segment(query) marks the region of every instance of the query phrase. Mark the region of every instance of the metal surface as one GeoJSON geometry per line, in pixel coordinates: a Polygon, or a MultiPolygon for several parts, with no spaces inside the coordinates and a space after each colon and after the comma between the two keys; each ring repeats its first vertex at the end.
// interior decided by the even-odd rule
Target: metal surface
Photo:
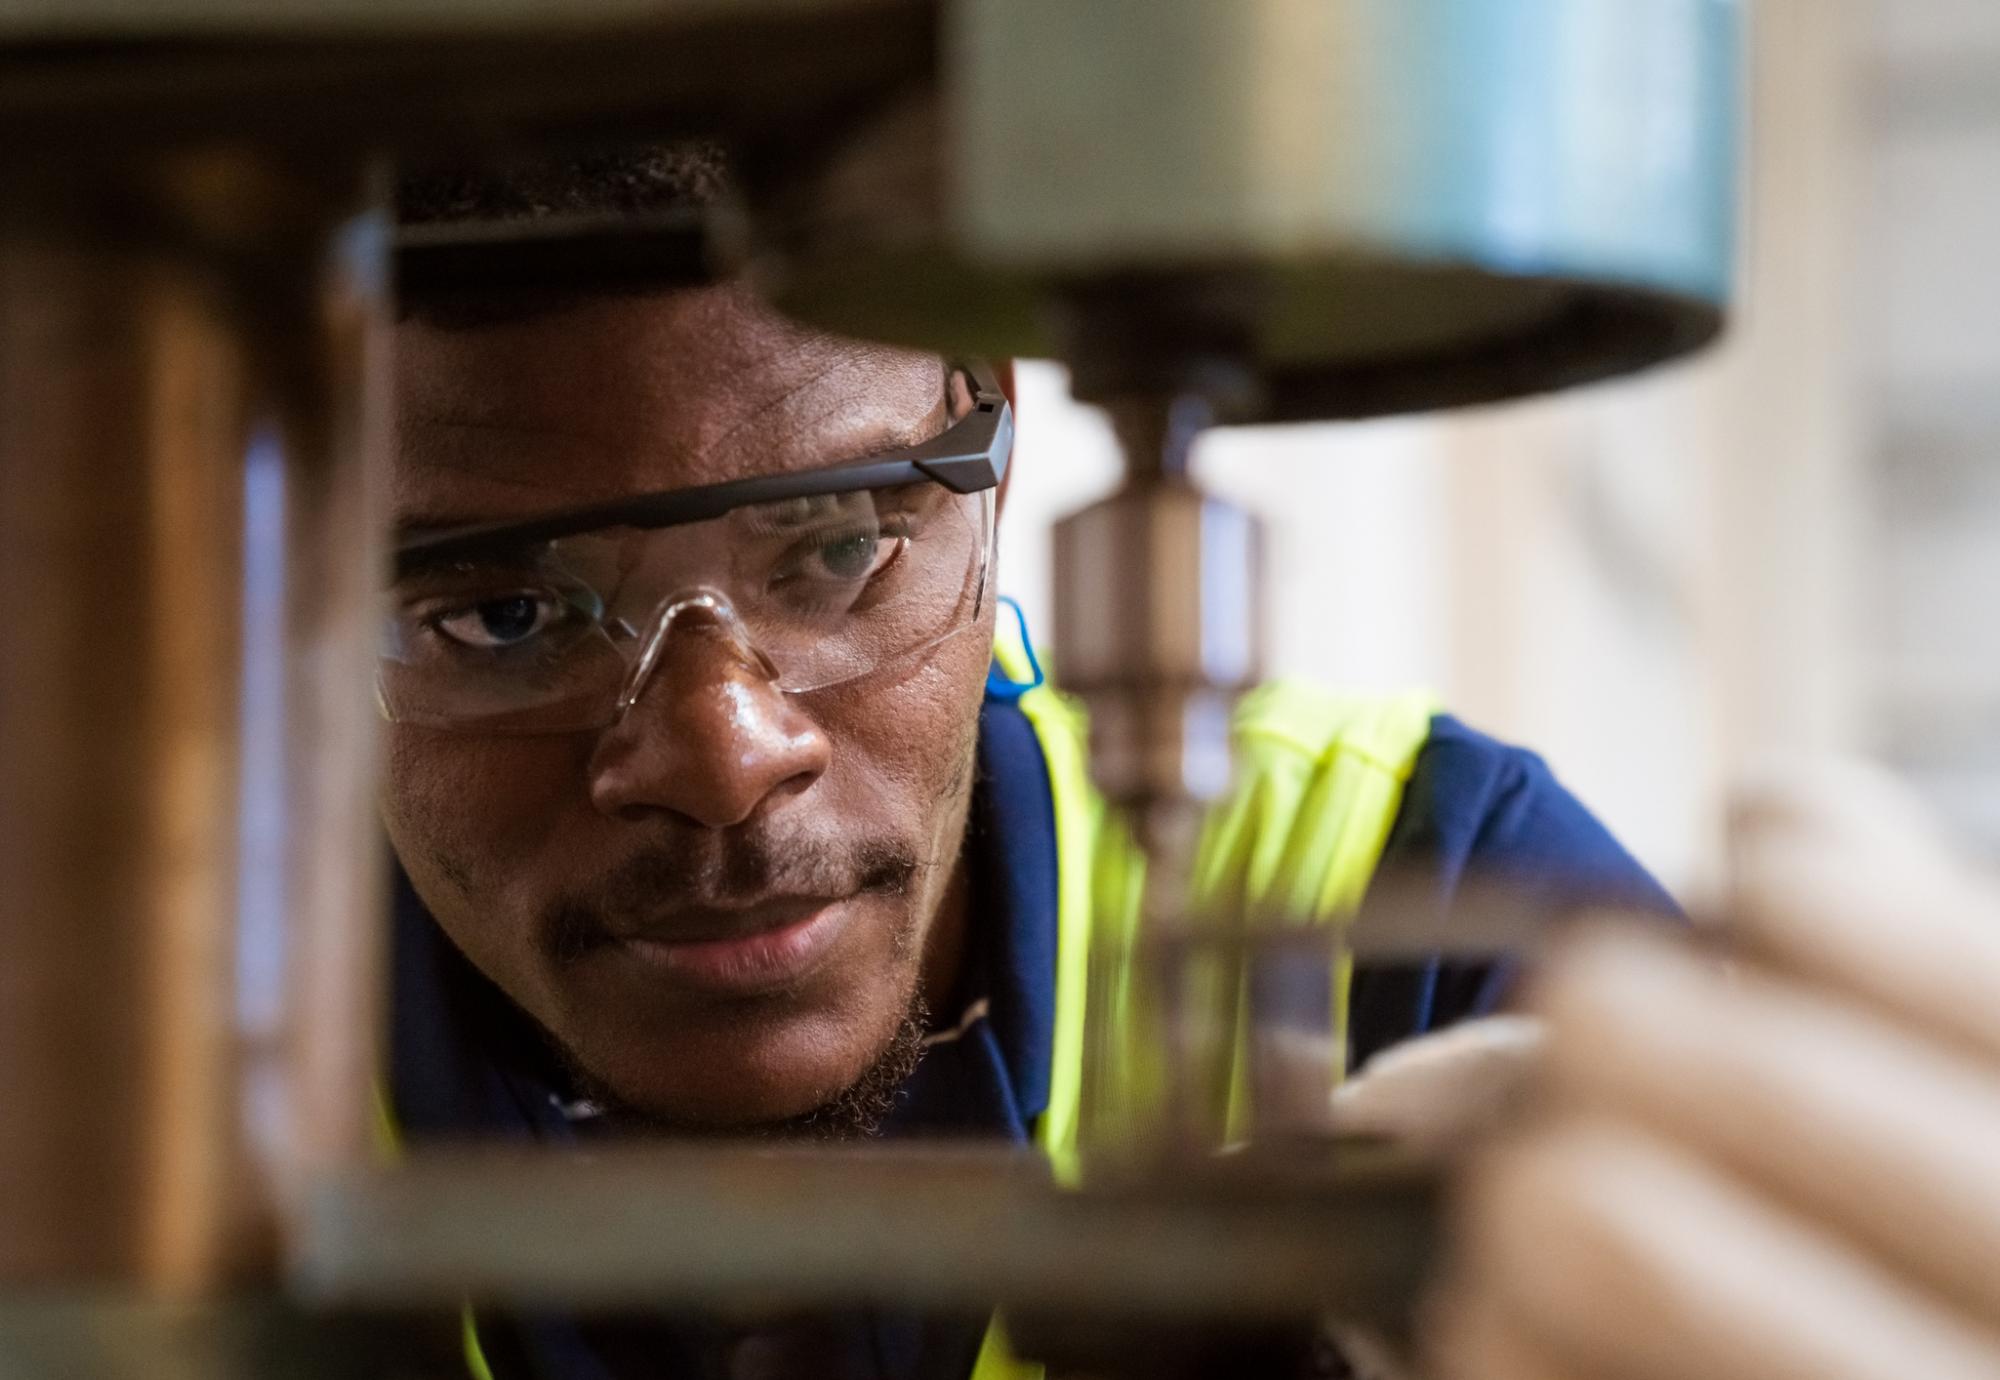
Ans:
{"type": "Polygon", "coordinates": [[[1498,399],[1625,373],[1691,351],[1715,335],[1732,276],[1739,12],[1733,0],[1232,0],[968,0],[952,7],[941,97],[916,96],[857,130],[846,148],[773,200],[764,228],[779,256],[770,281],[795,310],[851,330],[997,355],[1053,355],[1073,360],[1080,395],[1115,395],[1148,365],[1103,349],[1103,296],[1170,304],[1193,278],[1208,297],[1234,295],[1237,350],[1259,387],[1232,415],[1273,418],[1346,417],[1498,399]]]}
{"type": "Polygon", "coordinates": [[[191,1065],[211,1064],[228,990],[217,920],[229,913],[234,879],[234,651],[238,502],[232,466],[244,440],[243,358],[194,283],[167,264],[106,260],[61,245],[0,244],[0,601],[15,612],[0,679],[0,983],[0,1100],[13,1111],[0,1121],[0,1279],[134,1272],[177,1280],[210,1272],[235,1172],[233,1139],[212,1124],[219,1090],[191,1065]]]}
{"type": "Polygon", "coordinates": [[[326,1184],[317,1197],[298,1284],[307,1297],[346,1307],[454,1306],[465,1297],[496,1302],[561,1300],[576,1307],[752,1307],[779,1299],[802,1306],[890,1301],[915,1309],[1040,1308],[1086,1314],[1277,1318],[1330,1311],[1365,1321],[1397,1316],[1408,1305],[1429,1260],[1433,1188],[1421,1171],[1382,1163],[1360,1148],[1299,1163],[1223,1163],[1179,1178],[1058,1191],[1036,1157],[995,1152],[756,1153],[631,1147],[579,1156],[432,1152],[395,1171],[350,1175],[326,1184]]]}
{"type": "MultiPolygon", "coordinates": [[[[1190,872],[1207,806],[1223,796],[1232,779],[1230,724],[1235,698],[1259,676],[1262,621],[1259,524],[1252,515],[1202,491],[1188,474],[1188,452],[1211,411],[1207,398],[1143,392],[1121,396],[1108,408],[1126,461],[1126,481],[1117,492],[1056,524],[1054,660],[1090,714],[1090,775],[1149,861],[1136,932],[1101,922],[1093,933],[1084,1042],[1088,1053],[1078,1138],[1087,1169],[1211,1156],[1227,1139],[1242,954],[1208,945],[1184,964],[1165,958],[1184,952],[1171,941],[1220,918],[1194,914],[1190,872]]],[[[1177,383],[1213,369],[1198,337],[1178,336],[1177,383]]]]}
{"type": "MultiPolygon", "coordinates": [[[[376,1101],[387,1000],[386,921],[377,790],[374,611],[386,552],[381,485],[388,456],[387,233],[379,210],[328,225],[306,262],[279,262],[277,282],[255,273],[239,284],[244,334],[262,364],[259,421],[243,471],[246,492],[259,506],[246,514],[243,781],[237,1016],[245,1043],[242,1090],[260,1163],[268,1169],[280,1218],[290,1218],[315,1176],[366,1159],[377,1147],[376,1101]]],[[[337,183],[347,195],[332,214],[348,216],[371,201],[366,186],[337,183]]]]}
{"type": "Polygon", "coordinates": [[[578,31],[637,22],[689,22],[722,19],[777,22],[813,14],[854,11],[857,0],[11,0],[0,16],[0,42],[24,38],[157,39],[209,34],[322,38],[350,34],[418,36],[442,30],[526,31],[540,35],[554,28],[578,31]]]}
{"type": "MultiPolygon", "coordinates": [[[[270,1178],[278,1155],[302,1165],[358,1142],[372,1043],[368,857],[365,661],[354,660],[370,550],[360,492],[357,361],[366,314],[352,288],[322,276],[327,245],[284,216],[255,242],[219,238],[206,254],[120,247],[87,221],[0,229],[0,600],[12,612],[0,686],[0,1105],[0,1282],[125,1282],[171,1296],[197,1294],[254,1270],[271,1252],[281,1185],[270,1178]],[[270,611],[245,602],[244,571],[258,561],[290,598],[270,611]],[[250,514],[261,497],[245,483],[245,454],[259,455],[283,510],[250,514]],[[312,1084],[343,1091],[303,1106],[312,1084]]],[[[292,202],[335,210],[356,187],[286,181],[292,202]]],[[[158,201],[160,235],[195,233],[158,201]]],[[[39,191],[19,182],[0,190],[11,210],[39,191]]],[[[240,191],[248,166],[203,171],[240,191]]]]}
{"type": "Polygon", "coordinates": [[[224,1303],[195,1306],[141,1302],[109,1295],[49,1293],[0,1300],[0,1372],[14,1380],[353,1380],[357,1377],[447,1377],[455,1373],[443,1367],[427,1371],[412,1366],[416,1333],[392,1336],[376,1321],[341,1319],[305,1313],[273,1297],[248,1295],[224,1303]]]}
{"type": "MultiPolygon", "coordinates": [[[[1228,720],[1231,700],[1258,677],[1262,613],[1259,588],[1260,530],[1255,516],[1200,490],[1182,473],[1162,473],[1156,458],[1150,467],[1133,464],[1126,487],[1056,525],[1055,663],[1063,668],[1065,688],[1082,697],[1091,708],[1093,780],[1120,806],[1180,796],[1210,801],[1229,785],[1228,720]]],[[[1131,455],[1164,445],[1159,437],[1133,436],[1131,423],[1120,427],[1131,455]]]]}
{"type": "Polygon", "coordinates": [[[924,0],[672,0],[643,4],[597,0],[574,6],[515,0],[422,0],[411,8],[354,0],[308,19],[301,4],[251,16],[246,5],[180,5],[180,13],[203,12],[202,20],[119,23],[120,5],[80,6],[71,19],[0,23],[0,160],[68,167],[83,153],[117,156],[142,148],[243,140],[313,147],[342,162],[390,148],[405,156],[515,147],[532,140],[642,140],[721,131],[740,138],[790,140],[836,127],[846,113],[906,84],[932,79],[936,57],[935,7],[924,0]],[[107,33],[91,34],[93,12],[107,33]]]}

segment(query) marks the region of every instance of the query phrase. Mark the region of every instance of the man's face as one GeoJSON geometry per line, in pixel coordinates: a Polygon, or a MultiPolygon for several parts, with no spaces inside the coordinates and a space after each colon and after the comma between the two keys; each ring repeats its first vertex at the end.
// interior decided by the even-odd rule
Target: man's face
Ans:
{"type": "MultiPolygon", "coordinates": [[[[681,1124],[740,1127],[798,1116],[830,1100],[870,1070],[907,1020],[927,952],[950,938],[936,922],[961,851],[992,614],[990,599],[976,626],[910,663],[805,696],[782,693],[717,636],[676,635],[637,703],[609,729],[517,737],[392,724],[382,809],[392,844],[421,896],[460,950],[553,1037],[594,1084],[636,1110],[681,1124]]],[[[729,288],[591,301],[522,320],[463,329],[410,320],[397,330],[396,519],[419,525],[519,518],[624,495],[825,466],[925,438],[947,424],[937,360],[802,332],[729,288]]]]}

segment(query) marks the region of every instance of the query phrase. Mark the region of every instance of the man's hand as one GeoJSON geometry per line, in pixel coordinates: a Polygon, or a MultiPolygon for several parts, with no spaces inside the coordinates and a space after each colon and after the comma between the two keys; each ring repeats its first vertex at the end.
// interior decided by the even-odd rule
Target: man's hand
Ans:
{"type": "Polygon", "coordinates": [[[1503,1016],[1470,1021],[1384,1050],[1335,1092],[1332,1100],[1334,1129],[1345,1134],[1380,1136],[1422,1150],[1440,1151],[1456,1147],[1499,1124],[1527,1086],[1543,1043],[1541,1022],[1524,1016],[1503,1016]]]}
{"type": "Polygon", "coordinates": [[[1737,821],[1738,876],[1727,910],[1730,969],[1654,933],[1606,931],[1571,945],[1541,984],[1537,1006],[1549,1023],[1544,1110],[1531,1130],[1476,1162],[1462,1187],[1459,1258],[1434,1331],[1433,1370],[1445,1380],[1985,1380],[2000,1376],[2000,892],[1946,855],[1904,801],[1873,780],[1846,777],[1753,797],[1737,821]]]}

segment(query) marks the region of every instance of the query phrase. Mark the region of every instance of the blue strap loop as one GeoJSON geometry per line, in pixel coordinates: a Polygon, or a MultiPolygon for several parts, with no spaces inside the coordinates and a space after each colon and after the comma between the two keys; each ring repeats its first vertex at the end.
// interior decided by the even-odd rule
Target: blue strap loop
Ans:
{"type": "Polygon", "coordinates": [[[1015,703],[1025,694],[1044,685],[1046,678],[1036,656],[1023,611],[1017,600],[1007,596],[1000,596],[998,602],[1012,612],[1018,628],[1020,645],[1032,674],[1032,680],[1022,682],[1011,679],[996,659],[990,664],[985,691],[987,698],[1008,703],[1015,703]]]}

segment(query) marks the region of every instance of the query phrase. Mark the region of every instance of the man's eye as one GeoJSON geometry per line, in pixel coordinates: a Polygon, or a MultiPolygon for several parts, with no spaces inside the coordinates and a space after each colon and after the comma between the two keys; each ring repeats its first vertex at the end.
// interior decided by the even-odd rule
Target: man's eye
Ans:
{"type": "Polygon", "coordinates": [[[480,650],[502,650],[517,647],[551,630],[567,618],[571,611],[563,601],[549,594],[525,591],[478,601],[436,614],[429,620],[432,627],[443,636],[464,646],[480,650]]]}
{"type": "Polygon", "coordinates": [[[876,579],[896,564],[920,534],[920,525],[907,510],[875,513],[869,521],[825,529],[797,544],[781,570],[780,581],[795,579],[822,585],[860,585],[876,579]]]}
{"type": "Polygon", "coordinates": [[[835,537],[820,543],[811,551],[800,573],[808,578],[827,579],[844,583],[865,581],[887,569],[901,552],[903,545],[902,537],[874,532],[856,532],[835,537]]]}

